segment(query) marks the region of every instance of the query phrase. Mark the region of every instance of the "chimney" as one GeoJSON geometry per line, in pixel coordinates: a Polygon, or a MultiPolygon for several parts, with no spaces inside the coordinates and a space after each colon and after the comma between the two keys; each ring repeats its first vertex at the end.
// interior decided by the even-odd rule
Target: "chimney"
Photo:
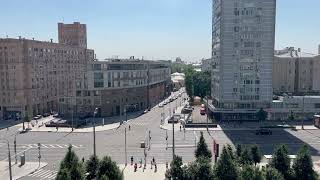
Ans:
{"type": "Polygon", "coordinates": [[[21,40],[21,36],[19,36],[19,40],[21,40]]]}
{"type": "Polygon", "coordinates": [[[50,39],[50,42],[53,43],[53,39],[50,39]]]}
{"type": "Polygon", "coordinates": [[[34,38],[31,39],[34,40],[34,38]]]}

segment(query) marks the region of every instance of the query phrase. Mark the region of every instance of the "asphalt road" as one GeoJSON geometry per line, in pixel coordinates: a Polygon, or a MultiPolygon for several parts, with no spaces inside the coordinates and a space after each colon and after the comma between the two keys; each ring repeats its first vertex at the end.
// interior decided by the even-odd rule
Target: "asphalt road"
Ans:
{"type": "MultiPolygon", "coordinates": [[[[163,130],[159,128],[162,112],[169,116],[169,109],[173,109],[179,104],[183,97],[161,108],[155,107],[149,112],[129,121],[118,129],[96,133],[96,139],[97,155],[100,157],[107,155],[120,164],[125,164],[125,129],[127,126],[127,162],[130,163],[130,157],[133,156],[136,163],[142,158],[144,161],[144,149],[140,147],[140,143],[148,139],[149,130],[151,135],[150,147],[147,151],[147,164],[154,157],[157,163],[163,164],[172,160],[172,131],[163,130]],[[166,141],[166,134],[168,134],[168,141],[166,141]],[[129,124],[132,130],[128,130],[129,124]]],[[[50,172],[58,170],[59,164],[65,154],[68,144],[74,145],[74,149],[80,158],[84,157],[86,160],[93,152],[93,133],[66,133],[44,132],[31,132],[24,134],[17,135],[17,153],[21,154],[26,149],[26,161],[38,162],[38,149],[36,144],[41,142],[42,146],[41,151],[42,161],[49,164],[43,169],[50,172]]],[[[226,144],[236,145],[237,144],[256,144],[260,146],[264,154],[272,154],[274,148],[280,143],[288,145],[290,153],[294,154],[302,144],[307,143],[309,146],[314,160],[319,160],[320,156],[319,152],[320,148],[320,130],[304,130],[300,131],[282,130],[273,131],[272,135],[259,136],[255,135],[255,131],[241,130],[226,130],[222,131],[211,131],[210,134],[205,131],[204,135],[210,149],[212,150],[213,138],[222,146],[226,144]]],[[[192,131],[180,132],[179,130],[175,132],[176,155],[182,156],[184,162],[188,162],[194,160],[195,143],[198,139],[200,135],[200,131],[192,131]]],[[[14,156],[13,145],[14,134],[18,129],[12,126],[8,131],[4,130],[0,131],[0,136],[9,139],[11,143],[11,150],[14,156]]],[[[5,144],[0,144],[0,160],[6,160],[7,156],[7,148],[5,144]]],[[[41,179],[41,177],[24,177],[25,180],[34,179],[41,179]]],[[[15,160],[13,156],[12,160],[15,160]]]]}

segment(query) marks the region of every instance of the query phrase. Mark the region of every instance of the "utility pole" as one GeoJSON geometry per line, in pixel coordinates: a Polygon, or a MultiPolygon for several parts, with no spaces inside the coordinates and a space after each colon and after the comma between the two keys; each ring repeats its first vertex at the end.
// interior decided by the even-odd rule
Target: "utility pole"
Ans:
{"type": "Polygon", "coordinates": [[[41,145],[42,144],[38,143],[38,152],[39,166],[38,166],[40,169],[40,164],[41,156],[40,151],[41,145]]]}
{"type": "Polygon", "coordinates": [[[305,117],[304,108],[304,97],[306,96],[303,96],[303,111],[302,120],[302,124],[301,129],[304,130],[304,115],[305,117]]]}
{"type": "Polygon", "coordinates": [[[73,120],[74,116],[73,118],[74,114],[74,109],[73,108],[74,108],[72,104],[72,114],[71,113],[72,117],[72,133],[74,129],[74,120],[73,122],[74,118],[73,120]]]}
{"type": "Polygon", "coordinates": [[[125,129],[125,134],[124,132],[125,136],[125,166],[127,166],[127,147],[126,143],[127,145],[126,131],[126,126],[125,129]]]}
{"type": "Polygon", "coordinates": [[[9,167],[9,174],[10,180],[12,180],[12,175],[11,162],[11,156],[10,152],[9,141],[7,140],[8,149],[8,153],[9,167]]]}
{"type": "Polygon", "coordinates": [[[15,134],[14,142],[14,146],[15,158],[15,164],[17,164],[17,157],[16,144],[16,135],[18,134],[15,134]]]}
{"type": "MultiPolygon", "coordinates": [[[[171,117],[173,118],[172,125],[173,139],[171,140],[173,140],[172,144],[172,148],[173,158],[174,160],[175,154],[175,143],[174,130],[174,123],[175,123],[174,119],[175,121],[174,116],[171,117]]],[[[171,114],[171,111],[170,112],[171,114]]]]}
{"type": "Polygon", "coordinates": [[[207,118],[206,116],[207,126],[207,131],[209,131],[208,126],[208,95],[206,98],[206,114],[207,118]]]}
{"type": "MultiPolygon", "coordinates": [[[[93,143],[94,157],[96,157],[96,144],[95,129],[95,119],[92,120],[94,120],[93,125],[93,143]]],[[[98,108],[95,108],[94,114],[94,118],[95,118],[97,113],[98,113],[98,108]]]]}

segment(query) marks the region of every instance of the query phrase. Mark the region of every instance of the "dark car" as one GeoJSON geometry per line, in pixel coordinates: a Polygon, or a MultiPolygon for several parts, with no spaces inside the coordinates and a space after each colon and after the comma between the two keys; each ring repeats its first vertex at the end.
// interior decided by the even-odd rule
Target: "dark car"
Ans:
{"type": "Polygon", "coordinates": [[[269,129],[260,129],[256,130],[256,135],[272,135],[272,131],[269,129]]]}
{"type": "Polygon", "coordinates": [[[43,117],[47,117],[51,115],[49,113],[45,113],[44,112],[43,117]]]}

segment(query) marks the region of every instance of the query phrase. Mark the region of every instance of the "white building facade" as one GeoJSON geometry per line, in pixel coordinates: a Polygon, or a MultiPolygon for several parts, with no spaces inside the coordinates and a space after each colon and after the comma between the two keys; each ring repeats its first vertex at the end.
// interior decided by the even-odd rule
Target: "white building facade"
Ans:
{"type": "Polygon", "coordinates": [[[212,94],[215,119],[221,120],[232,119],[236,120],[241,119],[246,120],[255,119],[254,115],[257,109],[270,107],[272,100],[272,63],[274,52],[275,26],[276,0],[213,0],[213,11],[212,52],[212,94]]]}

